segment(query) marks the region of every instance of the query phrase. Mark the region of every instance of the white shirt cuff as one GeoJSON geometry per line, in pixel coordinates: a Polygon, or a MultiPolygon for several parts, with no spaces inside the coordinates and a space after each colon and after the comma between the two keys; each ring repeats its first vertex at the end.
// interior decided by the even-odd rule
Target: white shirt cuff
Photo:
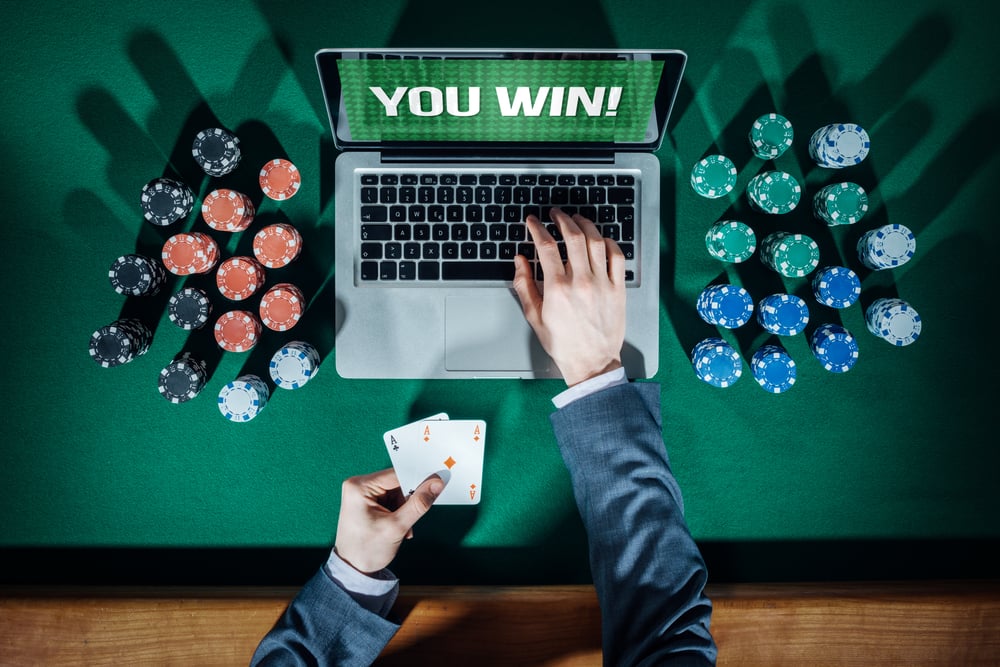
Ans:
{"type": "Polygon", "coordinates": [[[619,368],[589,379],[571,387],[554,397],[552,401],[556,408],[560,409],[581,398],[611,387],[627,383],[628,381],[624,367],[619,368]]]}
{"type": "Polygon", "coordinates": [[[333,580],[339,586],[364,608],[384,618],[388,615],[398,595],[399,583],[395,575],[386,568],[369,576],[355,569],[338,556],[335,550],[331,550],[326,566],[327,572],[333,580]]]}

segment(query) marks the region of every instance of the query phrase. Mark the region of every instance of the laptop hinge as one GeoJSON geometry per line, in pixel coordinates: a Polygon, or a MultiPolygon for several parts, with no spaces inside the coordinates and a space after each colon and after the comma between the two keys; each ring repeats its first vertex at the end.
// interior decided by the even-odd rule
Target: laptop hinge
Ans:
{"type": "Polygon", "coordinates": [[[535,163],[610,164],[614,162],[615,153],[611,151],[540,151],[518,150],[496,151],[485,150],[479,151],[463,151],[459,153],[440,151],[403,150],[401,151],[382,151],[380,154],[382,163],[397,163],[418,161],[422,163],[453,163],[458,162],[481,163],[507,163],[526,164],[535,163]]]}

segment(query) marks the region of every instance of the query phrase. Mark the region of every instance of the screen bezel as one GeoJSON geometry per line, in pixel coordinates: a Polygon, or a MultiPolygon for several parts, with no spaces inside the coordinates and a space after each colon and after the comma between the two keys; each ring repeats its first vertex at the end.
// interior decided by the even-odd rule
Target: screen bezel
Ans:
{"type": "Polygon", "coordinates": [[[496,49],[323,49],[314,54],[335,145],[340,150],[381,150],[458,151],[469,149],[533,151],[601,150],[628,151],[656,151],[661,145],[687,60],[686,54],[680,50],[496,49]],[[336,62],[343,58],[357,59],[370,54],[393,58],[440,56],[450,58],[517,59],[650,59],[664,62],[647,133],[652,139],[640,142],[561,142],[433,141],[358,141],[351,139],[347,133],[339,72],[336,62]]]}

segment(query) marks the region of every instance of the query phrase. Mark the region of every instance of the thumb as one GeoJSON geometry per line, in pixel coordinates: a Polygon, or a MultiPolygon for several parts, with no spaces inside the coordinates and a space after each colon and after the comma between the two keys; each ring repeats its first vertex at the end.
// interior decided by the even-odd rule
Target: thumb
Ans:
{"type": "Polygon", "coordinates": [[[518,255],[515,259],[515,274],[513,282],[513,287],[520,301],[526,320],[534,328],[539,321],[542,299],[532,273],[530,263],[524,256],[518,255]]]}
{"type": "Polygon", "coordinates": [[[432,475],[424,481],[395,513],[398,522],[407,532],[427,512],[444,489],[446,482],[437,475],[432,475]]]}

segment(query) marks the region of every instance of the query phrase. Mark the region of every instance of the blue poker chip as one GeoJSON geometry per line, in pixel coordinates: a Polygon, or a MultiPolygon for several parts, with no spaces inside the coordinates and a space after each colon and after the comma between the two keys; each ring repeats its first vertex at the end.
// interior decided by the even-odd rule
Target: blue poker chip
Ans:
{"type": "Polygon", "coordinates": [[[753,315],[754,307],[753,300],[747,291],[741,287],[726,284],[711,286],[705,289],[700,296],[696,305],[700,316],[708,323],[730,329],[738,328],[749,322],[753,315]]]}
{"type": "Polygon", "coordinates": [[[805,301],[796,296],[787,294],[774,294],[766,297],[758,304],[757,317],[759,324],[770,333],[783,336],[793,336],[802,332],[809,323],[809,311],[805,301]]]}
{"type": "Polygon", "coordinates": [[[810,345],[814,355],[827,371],[838,373],[843,373],[851,370],[857,362],[859,350],[857,340],[848,330],[841,326],[832,324],[824,324],[812,333],[810,345]]]}
{"type": "Polygon", "coordinates": [[[738,352],[730,345],[721,338],[711,337],[699,342],[692,350],[692,364],[696,374],[701,380],[713,386],[721,388],[729,387],[739,379],[742,374],[742,361],[738,352]]]}
{"type": "Polygon", "coordinates": [[[751,368],[755,379],[762,388],[771,393],[783,393],[792,387],[796,380],[796,364],[789,354],[781,347],[774,345],[764,345],[753,356],[751,363],[751,368]]]}
{"type": "Polygon", "coordinates": [[[830,307],[841,309],[849,307],[855,303],[861,294],[861,283],[857,274],[847,267],[838,266],[824,267],[815,274],[812,283],[813,292],[818,302],[830,307]]]}

